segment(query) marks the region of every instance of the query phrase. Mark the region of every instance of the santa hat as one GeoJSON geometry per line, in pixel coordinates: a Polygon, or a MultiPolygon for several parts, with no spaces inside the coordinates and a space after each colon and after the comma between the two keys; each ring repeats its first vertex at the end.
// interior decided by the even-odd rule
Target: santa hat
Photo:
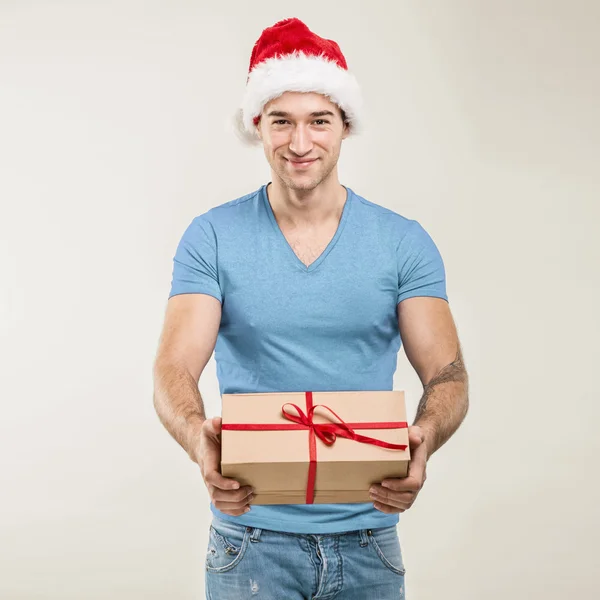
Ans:
{"type": "Polygon", "coordinates": [[[296,18],[281,20],[263,31],[253,47],[243,102],[236,114],[236,129],[241,138],[246,142],[253,144],[260,142],[255,126],[259,121],[263,108],[269,101],[280,96],[287,91],[320,93],[326,96],[345,112],[351,134],[359,131],[362,100],[359,86],[353,74],[349,72],[345,58],[336,42],[321,37],[312,32],[303,22],[296,18]]]}

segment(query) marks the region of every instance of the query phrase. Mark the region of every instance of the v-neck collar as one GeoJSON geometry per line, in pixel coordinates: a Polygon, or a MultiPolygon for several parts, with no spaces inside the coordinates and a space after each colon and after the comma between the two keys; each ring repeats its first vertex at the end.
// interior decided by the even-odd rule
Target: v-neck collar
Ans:
{"type": "Polygon", "coordinates": [[[270,182],[263,185],[260,191],[262,197],[271,222],[277,234],[290,254],[295,265],[304,272],[308,273],[314,271],[324,260],[337,242],[343,230],[347,220],[350,209],[353,193],[350,188],[343,186],[346,190],[347,196],[336,232],[326,247],[316,260],[307,266],[300,260],[290,245],[282,231],[276,219],[266,191],[270,182]]]}

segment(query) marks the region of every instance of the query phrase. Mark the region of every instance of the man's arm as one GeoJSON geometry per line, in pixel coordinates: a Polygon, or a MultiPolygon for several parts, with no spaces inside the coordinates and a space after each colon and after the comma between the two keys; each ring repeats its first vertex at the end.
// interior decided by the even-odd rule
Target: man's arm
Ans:
{"type": "Polygon", "coordinates": [[[420,401],[414,423],[408,430],[411,459],[408,476],[404,478],[390,478],[371,486],[371,497],[377,510],[388,514],[403,512],[412,506],[426,479],[426,468],[429,457],[448,440],[463,421],[468,409],[468,377],[464,366],[456,329],[446,299],[430,297],[410,297],[399,302],[397,309],[400,333],[408,359],[417,372],[424,387],[424,394],[420,401]]]}
{"type": "Polygon", "coordinates": [[[233,479],[223,477],[220,471],[221,445],[221,418],[206,419],[203,403],[198,387],[199,379],[214,349],[221,320],[221,303],[217,298],[205,293],[187,293],[173,296],[169,299],[164,326],[154,367],[154,404],[160,420],[172,436],[186,451],[191,460],[198,464],[212,502],[218,510],[237,517],[248,510],[252,498],[251,486],[242,486],[233,479]]]}
{"type": "Polygon", "coordinates": [[[172,436],[186,451],[194,461],[195,443],[199,436],[202,424],[206,419],[203,402],[198,387],[199,379],[215,347],[221,316],[221,303],[214,297],[207,294],[181,294],[169,298],[163,329],[153,369],[154,389],[154,406],[161,422],[172,436]]]}
{"type": "Polygon", "coordinates": [[[401,338],[409,361],[417,373],[424,387],[424,392],[419,404],[413,425],[419,425],[424,431],[428,458],[444,444],[456,431],[466,416],[468,409],[468,377],[463,360],[460,343],[449,305],[445,299],[429,297],[412,297],[401,301],[397,307],[398,320],[401,338]]]}

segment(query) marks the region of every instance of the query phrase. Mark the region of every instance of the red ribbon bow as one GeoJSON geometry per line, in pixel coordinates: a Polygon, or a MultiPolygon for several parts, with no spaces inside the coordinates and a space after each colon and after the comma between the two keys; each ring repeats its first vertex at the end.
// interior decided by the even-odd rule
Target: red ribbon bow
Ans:
{"type": "Polygon", "coordinates": [[[316,477],[317,455],[316,436],[329,446],[333,445],[339,436],[359,442],[395,450],[406,450],[407,444],[394,444],[356,433],[353,429],[381,429],[408,428],[407,422],[372,422],[346,423],[329,407],[325,405],[313,405],[312,392],[308,390],[305,394],[306,402],[306,413],[295,404],[287,403],[282,406],[282,413],[285,418],[297,424],[222,424],[222,430],[247,430],[255,431],[278,430],[294,430],[305,429],[309,431],[309,461],[308,480],[306,490],[306,504],[314,504],[314,488],[316,477]],[[317,407],[321,407],[331,413],[340,422],[314,423],[314,412],[317,407]],[[287,405],[295,408],[297,414],[288,413],[285,409],[287,405]]]}

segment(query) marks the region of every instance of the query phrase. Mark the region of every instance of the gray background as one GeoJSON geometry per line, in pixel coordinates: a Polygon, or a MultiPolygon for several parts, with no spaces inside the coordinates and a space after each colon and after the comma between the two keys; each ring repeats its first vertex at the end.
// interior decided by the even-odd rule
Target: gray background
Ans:
{"type": "MultiPolygon", "coordinates": [[[[446,264],[449,296],[471,377],[471,411],[460,432],[429,461],[427,485],[400,521],[408,600],[593,598],[598,596],[598,393],[593,375],[598,364],[599,246],[599,101],[600,9],[597,2],[506,0],[304,2],[289,10],[280,1],[0,2],[0,457],[0,596],[4,599],[202,599],[203,567],[210,513],[200,471],[160,425],[153,409],[151,371],[170,284],[172,257],[183,230],[194,216],[257,188],[271,177],[262,149],[242,147],[227,125],[243,94],[252,45],[266,26],[295,15],[317,33],[338,42],[364,89],[367,131],[343,144],[339,179],[368,199],[421,222],[436,241],[446,264]]],[[[422,389],[402,350],[393,388],[405,390],[412,418],[422,389]]],[[[210,416],[220,412],[213,358],[199,382],[210,416]]]]}

